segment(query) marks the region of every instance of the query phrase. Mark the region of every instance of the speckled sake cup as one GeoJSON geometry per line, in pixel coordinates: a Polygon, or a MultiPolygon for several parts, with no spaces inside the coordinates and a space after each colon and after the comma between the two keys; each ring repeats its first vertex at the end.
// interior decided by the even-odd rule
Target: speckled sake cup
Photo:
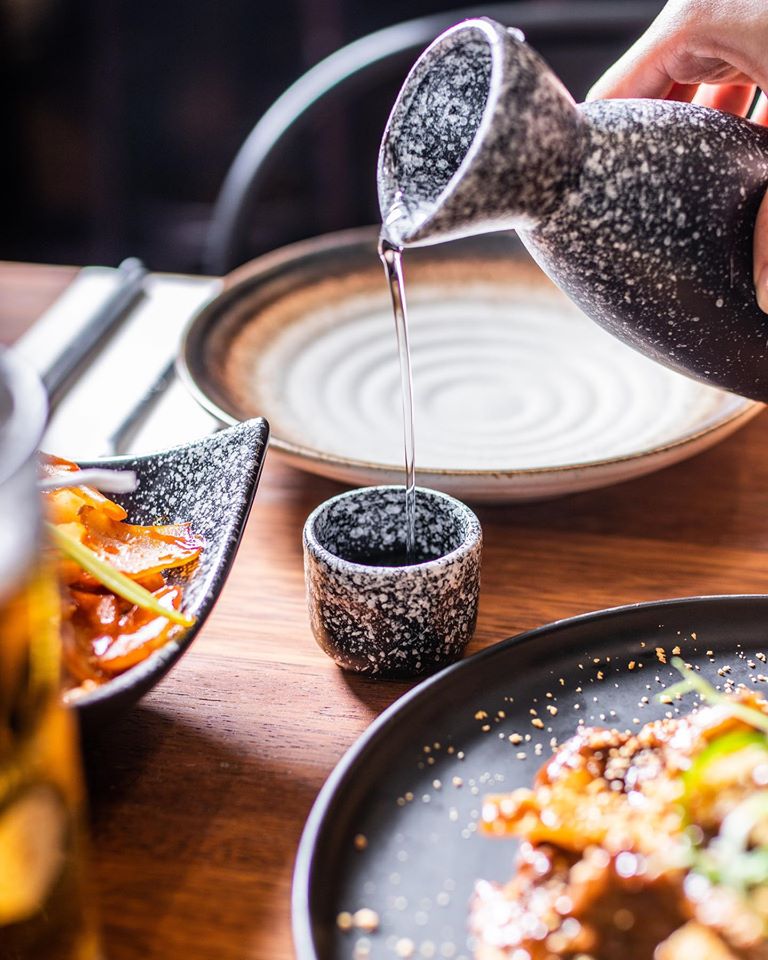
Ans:
{"type": "Polygon", "coordinates": [[[381,679],[410,678],[431,673],[460,657],[475,629],[479,591],[482,532],[477,516],[464,504],[450,496],[432,489],[416,488],[415,555],[432,559],[406,566],[373,565],[383,558],[392,558],[405,553],[404,492],[403,486],[379,486],[352,490],[322,503],[306,520],[303,539],[306,582],[311,626],[319,646],[342,668],[381,679]]]}

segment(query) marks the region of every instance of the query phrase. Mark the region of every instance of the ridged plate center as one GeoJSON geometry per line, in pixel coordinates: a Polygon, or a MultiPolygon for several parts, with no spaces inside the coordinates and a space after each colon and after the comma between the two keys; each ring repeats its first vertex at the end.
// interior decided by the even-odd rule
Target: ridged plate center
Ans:
{"type": "MultiPolygon", "coordinates": [[[[586,318],[537,267],[513,235],[498,235],[405,252],[415,395],[417,481],[471,500],[524,500],[556,496],[631,478],[701,451],[748,421],[761,406],[685,378],[635,353],[586,318]]],[[[193,320],[184,345],[185,376],[201,402],[225,420],[262,415],[271,423],[274,449],[296,465],[355,485],[402,482],[404,456],[399,368],[389,295],[371,231],[355,231],[306,241],[257,260],[230,277],[226,290],[193,320]]]]}
{"type": "MultiPolygon", "coordinates": [[[[720,392],[688,380],[636,354],[587,319],[557,291],[511,290],[508,285],[488,281],[459,287],[421,284],[410,290],[410,327],[415,393],[417,465],[428,469],[511,469],[549,467],[610,459],[668,444],[682,435],[703,429],[733,401],[720,392]]],[[[394,328],[382,281],[382,292],[368,291],[328,306],[316,304],[272,334],[253,357],[249,380],[278,437],[340,457],[397,465],[402,459],[402,411],[394,328]]]]}

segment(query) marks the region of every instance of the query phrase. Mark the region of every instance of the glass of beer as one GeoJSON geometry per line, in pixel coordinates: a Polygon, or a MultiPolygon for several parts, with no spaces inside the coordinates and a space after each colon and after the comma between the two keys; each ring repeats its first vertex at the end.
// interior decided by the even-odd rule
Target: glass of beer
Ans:
{"type": "Polygon", "coordinates": [[[0,349],[0,959],[7,960],[95,960],[101,955],[86,880],[83,813],[83,790],[75,719],[60,702],[59,600],[51,557],[46,549],[41,497],[37,489],[36,455],[46,417],[45,392],[34,374],[0,349]]]}

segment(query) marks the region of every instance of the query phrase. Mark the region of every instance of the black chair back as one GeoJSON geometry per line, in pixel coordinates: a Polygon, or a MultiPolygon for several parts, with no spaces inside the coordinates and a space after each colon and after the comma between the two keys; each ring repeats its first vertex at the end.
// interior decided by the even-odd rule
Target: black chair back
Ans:
{"type": "Polygon", "coordinates": [[[662,6],[661,0],[602,0],[543,0],[455,10],[398,24],[349,44],[316,65],[292,85],[259,120],[233,162],[216,203],[207,239],[204,268],[212,274],[226,273],[250,257],[280,245],[322,232],[378,222],[378,208],[375,186],[375,166],[380,138],[397,91],[418,53],[446,27],[468,16],[486,15],[520,29],[551,65],[578,101],[589,87],[647,26],[662,6]]]}

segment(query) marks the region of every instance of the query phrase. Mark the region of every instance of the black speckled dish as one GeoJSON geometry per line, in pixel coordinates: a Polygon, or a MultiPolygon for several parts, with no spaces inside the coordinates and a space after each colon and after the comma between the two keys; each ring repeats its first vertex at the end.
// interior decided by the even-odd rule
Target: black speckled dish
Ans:
{"type": "Polygon", "coordinates": [[[668,659],[676,647],[716,685],[726,682],[717,669],[729,665],[728,680],[745,682],[768,695],[763,651],[768,652],[768,595],[689,598],[615,608],[553,623],[503,642],[430,678],[398,701],[376,721],[339,763],[321,792],[308,819],[297,856],[293,889],[293,928],[298,960],[374,959],[413,955],[414,960],[468,960],[473,955],[466,931],[469,900],[477,878],[502,881],[512,876],[515,842],[478,836],[477,825],[483,795],[528,785],[550,751],[550,738],[562,741],[575,732],[578,721],[623,728],[634,727],[672,711],[686,712],[696,701],[690,697],[672,707],[654,703],[654,695],[679,676],[659,659],[656,648],[662,646],[668,659]],[[366,907],[378,913],[379,925],[374,932],[339,930],[337,914],[366,907]],[[544,724],[543,730],[532,724],[532,708],[544,724]],[[530,739],[516,745],[508,739],[514,733],[530,739]]]}
{"type": "Polygon", "coordinates": [[[414,509],[414,563],[402,563],[407,553],[404,517],[404,486],[380,486],[348,491],[320,504],[306,520],[303,537],[305,575],[311,628],[319,646],[342,668],[382,679],[410,678],[431,673],[460,658],[475,629],[479,593],[482,532],[477,516],[463,503],[441,492],[416,487],[414,509]]]}
{"type": "Polygon", "coordinates": [[[133,493],[113,496],[128,512],[128,519],[135,523],[188,521],[206,543],[200,560],[188,570],[169,571],[168,581],[184,583],[183,610],[196,617],[196,622],[175,641],[170,642],[128,671],[72,702],[85,731],[94,730],[122,713],[152,688],[170,669],[190,645],[211,612],[232,566],[255,496],[268,442],[269,428],[265,420],[256,418],[199,440],[162,452],[146,456],[105,459],[84,466],[112,467],[135,471],[140,485],[133,493]]]}

